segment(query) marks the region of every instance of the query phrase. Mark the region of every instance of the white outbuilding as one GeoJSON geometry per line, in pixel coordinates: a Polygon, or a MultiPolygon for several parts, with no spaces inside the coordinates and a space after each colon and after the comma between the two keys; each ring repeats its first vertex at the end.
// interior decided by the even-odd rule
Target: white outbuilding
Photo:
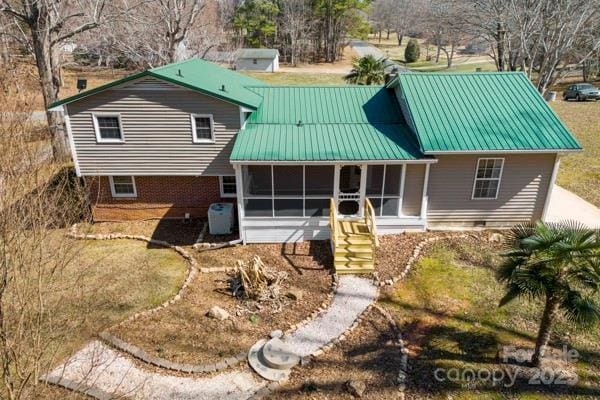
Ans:
{"type": "Polygon", "coordinates": [[[235,68],[238,70],[246,70],[268,72],[276,72],[279,68],[279,53],[277,49],[255,48],[249,48],[245,49],[240,49],[236,54],[235,68]]]}

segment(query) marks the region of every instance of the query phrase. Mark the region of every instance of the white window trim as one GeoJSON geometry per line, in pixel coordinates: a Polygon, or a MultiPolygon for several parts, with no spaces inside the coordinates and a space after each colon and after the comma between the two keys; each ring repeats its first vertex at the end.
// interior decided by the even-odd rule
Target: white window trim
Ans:
{"type": "Polygon", "coordinates": [[[235,184],[236,186],[236,193],[225,193],[224,190],[224,186],[223,177],[225,176],[219,176],[220,196],[223,198],[236,198],[237,196],[237,188],[238,184],[237,179],[235,175],[224,175],[227,176],[236,178],[235,184]]]}
{"type": "Polygon", "coordinates": [[[137,196],[137,190],[134,176],[131,176],[133,187],[133,194],[116,193],[115,191],[114,184],[113,176],[109,176],[110,187],[111,191],[112,197],[117,198],[136,198],[137,196]]]}
{"type": "Polygon", "coordinates": [[[475,169],[471,200],[497,200],[498,196],[500,192],[501,184],[503,173],[505,159],[501,157],[483,157],[477,159],[476,169],[475,169]],[[500,173],[498,178],[477,178],[477,173],[479,169],[480,162],[486,160],[501,160],[500,173]],[[475,197],[475,190],[476,184],[478,180],[497,180],[498,182],[495,197],[491,198],[491,197],[487,198],[481,197],[475,197]]]}
{"type": "Polygon", "coordinates": [[[215,143],[214,130],[214,122],[212,114],[191,114],[190,116],[191,122],[193,143],[215,143]],[[211,139],[201,139],[197,138],[196,131],[196,123],[195,118],[210,118],[210,127],[211,139]]]}
{"type": "Polygon", "coordinates": [[[125,138],[121,115],[120,113],[92,113],[94,129],[97,143],[125,143],[125,138]],[[118,118],[119,128],[121,135],[121,139],[107,139],[101,137],[97,117],[114,117],[118,118]]]}

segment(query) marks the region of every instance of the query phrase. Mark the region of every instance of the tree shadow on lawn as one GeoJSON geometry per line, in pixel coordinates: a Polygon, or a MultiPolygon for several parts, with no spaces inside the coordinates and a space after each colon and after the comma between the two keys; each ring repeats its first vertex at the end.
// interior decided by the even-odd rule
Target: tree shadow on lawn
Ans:
{"type": "Polygon", "coordinates": [[[307,242],[294,242],[282,243],[281,248],[281,256],[287,261],[289,265],[297,271],[297,273],[302,275],[305,270],[318,270],[322,269],[331,270],[333,266],[333,256],[329,245],[329,241],[309,241],[307,242]],[[315,261],[319,267],[311,267],[306,265],[315,265],[310,263],[310,261],[315,261]]]}
{"type": "MultiPolygon", "coordinates": [[[[435,323],[423,329],[416,320],[401,327],[401,331],[408,336],[419,330],[424,330],[417,340],[421,351],[417,356],[412,358],[412,388],[422,395],[442,394],[449,390],[468,390],[472,389],[492,393],[535,393],[592,396],[600,396],[600,386],[585,385],[581,383],[572,386],[566,385],[553,385],[531,384],[528,378],[517,378],[512,387],[504,387],[504,381],[495,384],[491,381],[484,382],[466,381],[436,380],[435,371],[442,367],[445,371],[441,376],[450,368],[458,368],[462,373],[465,369],[482,370],[501,370],[508,365],[499,363],[496,352],[502,344],[497,337],[498,332],[503,332],[531,342],[535,341],[535,336],[486,321],[479,321],[465,316],[451,315],[439,311],[388,300],[387,303],[399,307],[413,315],[424,314],[435,318],[435,323]],[[493,333],[478,330],[470,331],[446,323],[451,321],[490,329],[493,333]]],[[[600,353],[578,350],[582,360],[594,367],[600,360],[600,353]]],[[[556,341],[551,344],[556,347],[560,341],[556,341]]],[[[590,377],[592,382],[598,378],[590,377]]]]}

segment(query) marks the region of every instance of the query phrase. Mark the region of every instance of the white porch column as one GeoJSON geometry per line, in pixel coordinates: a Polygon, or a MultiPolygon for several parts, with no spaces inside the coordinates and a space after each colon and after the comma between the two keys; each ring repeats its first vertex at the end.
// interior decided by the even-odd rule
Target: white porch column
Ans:
{"type": "Polygon", "coordinates": [[[236,184],[236,193],[238,213],[238,227],[240,238],[245,246],[246,242],[246,239],[243,227],[244,220],[245,214],[244,215],[243,196],[243,189],[244,185],[243,181],[242,166],[238,164],[232,166],[235,170],[236,184]]]}
{"type": "Polygon", "coordinates": [[[427,193],[428,189],[428,184],[430,168],[430,164],[428,163],[427,162],[426,166],[424,178],[422,195],[421,210],[420,215],[421,219],[426,219],[427,217],[428,197],[427,193]]]}

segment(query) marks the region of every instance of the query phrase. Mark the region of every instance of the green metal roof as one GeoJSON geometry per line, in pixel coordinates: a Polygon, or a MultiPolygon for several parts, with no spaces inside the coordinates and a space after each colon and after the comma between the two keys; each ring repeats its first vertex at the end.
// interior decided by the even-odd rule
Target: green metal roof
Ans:
{"type": "Polygon", "coordinates": [[[399,84],[407,104],[409,116],[414,123],[417,136],[423,152],[501,151],[575,150],[581,148],[579,144],[544,100],[525,74],[510,72],[495,72],[489,73],[455,74],[443,73],[409,73],[401,74],[387,86],[399,84]]]}
{"type": "Polygon", "coordinates": [[[392,91],[387,90],[380,86],[327,86],[323,87],[309,86],[267,86],[250,88],[263,97],[263,103],[250,117],[249,123],[264,123],[295,124],[299,122],[308,123],[404,123],[403,117],[400,111],[396,100],[392,91]]]}
{"type": "Polygon", "coordinates": [[[246,128],[237,135],[234,147],[230,158],[234,161],[309,161],[417,159],[423,157],[412,133],[406,125],[394,96],[393,92],[382,87],[368,86],[316,87],[270,87],[252,88],[263,97],[263,102],[247,121],[246,128]]]}
{"type": "Polygon", "coordinates": [[[255,92],[246,88],[246,86],[255,86],[266,85],[264,82],[219,66],[215,64],[197,58],[193,58],[188,60],[140,72],[95,88],[88,90],[58,101],[48,106],[51,108],[71,102],[142,77],[149,76],[182,86],[232,103],[255,109],[260,105],[262,98],[255,92]]]}

